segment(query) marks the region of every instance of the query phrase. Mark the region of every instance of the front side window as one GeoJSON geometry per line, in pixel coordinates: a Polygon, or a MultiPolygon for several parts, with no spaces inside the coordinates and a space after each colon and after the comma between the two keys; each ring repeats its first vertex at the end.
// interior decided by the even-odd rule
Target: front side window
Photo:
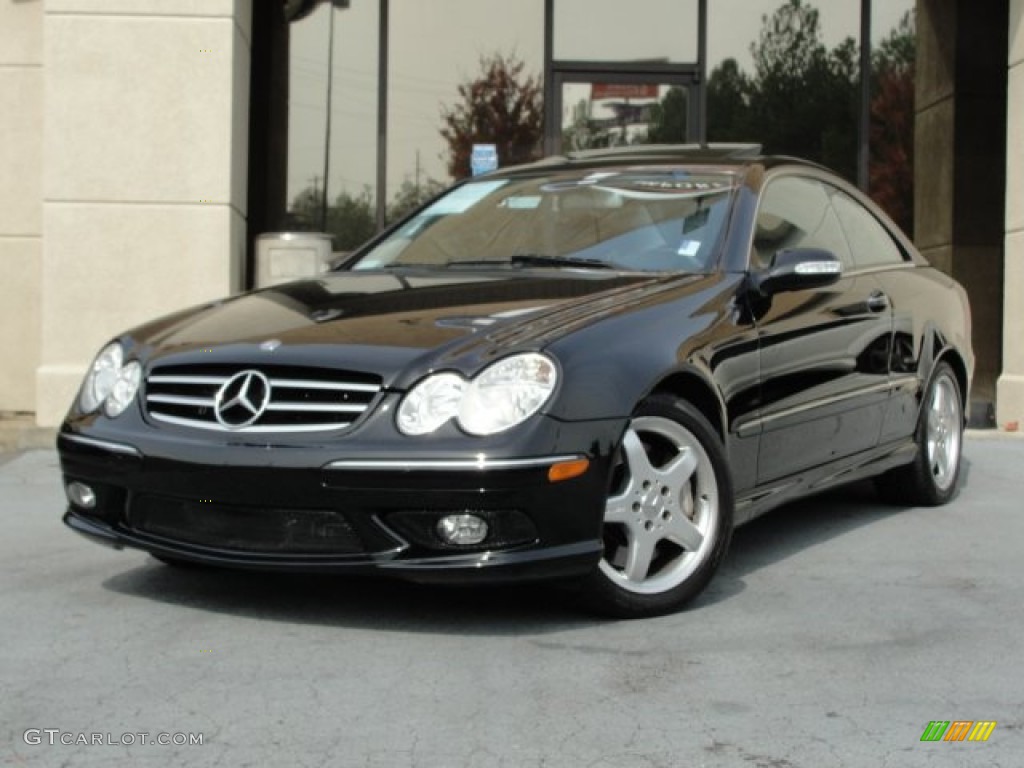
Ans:
{"type": "Polygon", "coordinates": [[[853,265],[849,247],[830,199],[829,188],[817,180],[795,177],[783,177],[769,183],[763,194],[756,221],[751,259],[753,268],[769,267],[778,251],[799,248],[817,248],[830,252],[840,260],[845,271],[851,269],[853,265]]]}
{"type": "Polygon", "coordinates": [[[454,188],[398,227],[390,236],[360,256],[351,267],[356,270],[407,267],[460,269],[529,266],[572,266],[640,271],[708,271],[715,263],[719,238],[731,202],[735,179],[728,174],[657,171],[583,171],[511,178],[479,178],[454,188]]]}

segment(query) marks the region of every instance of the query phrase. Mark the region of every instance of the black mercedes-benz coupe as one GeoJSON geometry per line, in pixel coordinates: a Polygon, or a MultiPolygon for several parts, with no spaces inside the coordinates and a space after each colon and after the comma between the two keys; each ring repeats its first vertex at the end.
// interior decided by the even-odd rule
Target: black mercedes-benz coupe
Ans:
{"type": "Polygon", "coordinates": [[[471,582],[556,578],[576,583],[591,606],[615,616],[647,616],[675,610],[704,589],[724,556],[734,527],[786,501],[873,475],[883,493],[910,504],[940,505],[956,494],[973,361],[968,301],[961,286],[929,265],[884,214],[857,190],[817,165],[730,148],[642,147],[558,157],[465,181],[446,192],[321,276],[236,296],[161,318],[117,336],[99,352],[57,437],[72,529],[108,545],[144,549],[162,561],[285,571],[372,572],[425,581],[471,582]]]}

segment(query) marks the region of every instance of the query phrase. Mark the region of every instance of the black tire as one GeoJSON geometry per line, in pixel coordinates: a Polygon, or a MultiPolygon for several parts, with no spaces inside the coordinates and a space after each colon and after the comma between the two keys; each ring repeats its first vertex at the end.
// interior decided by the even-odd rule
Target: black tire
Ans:
{"type": "Polygon", "coordinates": [[[887,501],[912,506],[939,506],[951,500],[958,491],[962,451],[964,423],[962,397],[957,379],[948,363],[940,361],[936,366],[924,396],[914,438],[917,448],[915,458],[911,463],[888,472],[875,480],[880,493],[887,501]]]}
{"type": "Polygon", "coordinates": [[[699,594],[710,581],[727,550],[733,527],[733,491],[730,472],[720,438],[704,416],[687,402],[665,395],[654,395],[643,401],[634,414],[623,437],[610,481],[604,521],[605,552],[599,565],[582,586],[584,599],[593,610],[617,618],[639,618],[675,612],[699,594]]]}

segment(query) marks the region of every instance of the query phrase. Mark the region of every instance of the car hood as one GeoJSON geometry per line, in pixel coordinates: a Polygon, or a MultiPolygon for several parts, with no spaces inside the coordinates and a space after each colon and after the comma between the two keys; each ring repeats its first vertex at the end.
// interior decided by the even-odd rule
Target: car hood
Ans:
{"type": "Polygon", "coordinates": [[[493,273],[468,271],[439,273],[341,272],[258,291],[207,305],[154,321],[129,334],[134,353],[154,366],[204,363],[310,365],[376,373],[384,378],[384,386],[401,385],[400,372],[450,366],[469,372],[487,359],[510,349],[540,348],[575,329],[624,310],[668,280],[678,286],[680,277],[580,271],[493,273]]]}

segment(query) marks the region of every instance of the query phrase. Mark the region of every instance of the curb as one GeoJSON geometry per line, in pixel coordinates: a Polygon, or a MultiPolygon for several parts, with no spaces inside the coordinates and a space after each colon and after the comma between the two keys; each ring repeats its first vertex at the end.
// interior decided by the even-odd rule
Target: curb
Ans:
{"type": "Polygon", "coordinates": [[[39,427],[35,423],[33,414],[2,414],[0,418],[0,453],[15,453],[28,450],[47,449],[55,448],[57,431],[56,427],[39,427]]]}

